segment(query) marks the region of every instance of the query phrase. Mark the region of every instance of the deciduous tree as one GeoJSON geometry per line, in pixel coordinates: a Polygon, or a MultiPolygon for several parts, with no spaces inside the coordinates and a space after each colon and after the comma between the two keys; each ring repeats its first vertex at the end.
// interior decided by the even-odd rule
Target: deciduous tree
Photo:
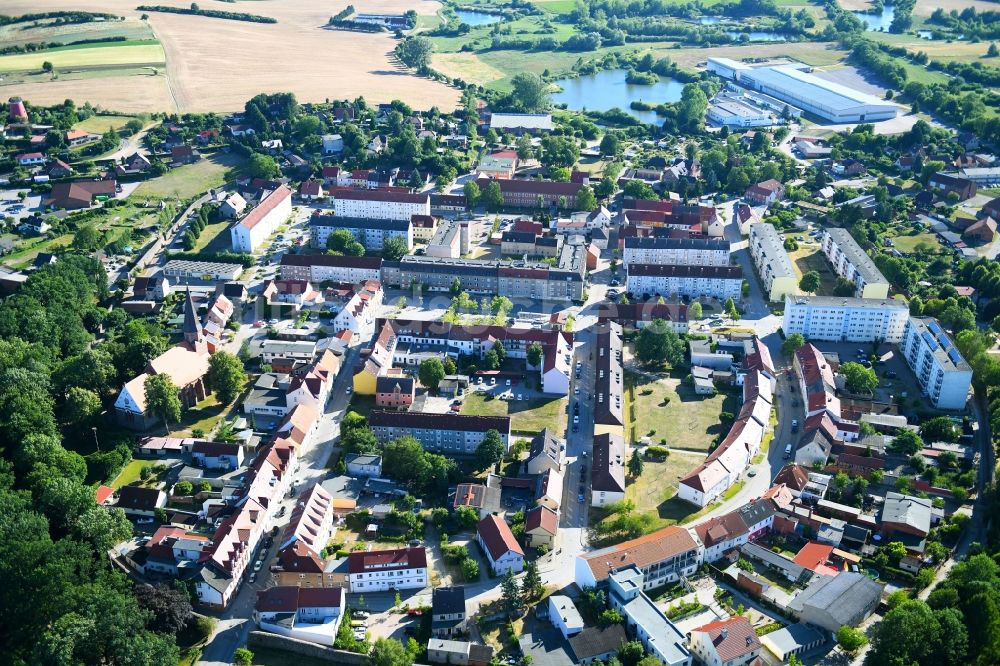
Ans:
{"type": "Polygon", "coordinates": [[[210,357],[207,378],[221,403],[228,404],[235,400],[247,382],[247,376],[243,363],[237,356],[225,351],[218,351],[210,357]]]}

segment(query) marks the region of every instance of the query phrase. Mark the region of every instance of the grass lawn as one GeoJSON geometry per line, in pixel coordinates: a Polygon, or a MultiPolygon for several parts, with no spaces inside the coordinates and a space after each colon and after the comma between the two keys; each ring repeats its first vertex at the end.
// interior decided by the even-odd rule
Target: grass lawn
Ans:
{"type": "Polygon", "coordinates": [[[147,460],[133,459],[122,470],[119,474],[109,485],[113,488],[117,489],[124,486],[132,484],[140,480],[141,470],[159,464],[158,460],[147,460]]]}
{"type": "Polygon", "coordinates": [[[182,413],[180,425],[171,424],[171,436],[178,437],[192,437],[194,429],[199,429],[208,434],[223,418],[231,418],[237,415],[236,402],[230,405],[221,405],[214,394],[182,413]]]}
{"type": "Polygon", "coordinates": [[[135,116],[121,115],[94,115],[75,124],[73,128],[77,130],[81,130],[93,133],[102,134],[110,128],[117,130],[123,129],[127,122],[136,118],[135,116]]]}
{"type": "Polygon", "coordinates": [[[558,433],[565,429],[567,417],[566,412],[567,398],[536,398],[521,401],[485,400],[480,392],[469,392],[465,397],[460,414],[464,415],[511,416],[511,428],[514,433],[537,433],[547,427],[554,428],[558,433]]]}
{"type": "Polygon", "coordinates": [[[909,254],[915,252],[918,245],[923,244],[931,246],[932,250],[936,251],[940,249],[940,244],[936,234],[930,233],[923,233],[912,235],[893,237],[893,246],[901,252],[909,254]]]}
{"type": "Polygon", "coordinates": [[[34,70],[41,69],[44,62],[50,62],[56,70],[84,67],[118,66],[135,64],[156,65],[165,63],[165,55],[162,47],[157,40],[138,40],[129,42],[108,43],[68,46],[31,53],[7,55],[0,57],[0,70],[5,72],[34,70]]]}
{"type": "MultiPolygon", "coordinates": [[[[626,488],[626,499],[633,501],[639,514],[652,514],[657,520],[679,522],[687,512],[693,512],[695,507],[688,505],[673,507],[670,501],[676,493],[679,480],[688,474],[704,460],[703,456],[673,450],[665,462],[644,461],[643,473],[626,488]],[[661,514],[661,507],[670,506],[670,510],[661,514]]],[[[661,524],[657,528],[665,526],[661,524]]]]}
{"type": "Polygon", "coordinates": [[[220,251],[229,249],[231,239],[230,234],[225,232],[233,222],[230,220],[224,220],[217,223],[213,223],[208,225],[204,228],[195,245],[193,251],[197,252],[206,251],[220,251]]]}
{"type": "Polygon", "coordinates": [[[193,164],[185,165],[172,169],[162,176],[142,183],[135,191],[134,197],[148,197],[187,199],[201,194],[212,188],[217,188],[224,183],[227,171],[244,163],[243,158],[233,154],[218,153],[204,158],[193,164]]]}
{"type": "MultiPolygon", "coordinates": [[[[799,279],[807,272],[812,271],[819,272],[821,279],[821,284],[815,295],[832,295],[836,282],[836,276],[825,257],[819,244],[799,241],[799,249],[787,252],[799,279]]],[[[794,236],[802,235],[802,232],[795,231],[785,235],[794,236]]]]}
{"type": "Polygon", "coordinates": [[[665,376],[658,380],[635,373],[627,373],[626,378],[630,386],[629,395],[633,442],[648,436],[653,443],[659,443],[661,439],[666,439],[666,445],[674,449],[708,451],[718,436],[726,434],[724,426],[720,421],[720,414],[725,411],[735,414],[739,408],[739,402],[735,394],[718,393],[714,396],[702,396],[695,394],[693,387],[681,382],[679,377],[665,376]]]}

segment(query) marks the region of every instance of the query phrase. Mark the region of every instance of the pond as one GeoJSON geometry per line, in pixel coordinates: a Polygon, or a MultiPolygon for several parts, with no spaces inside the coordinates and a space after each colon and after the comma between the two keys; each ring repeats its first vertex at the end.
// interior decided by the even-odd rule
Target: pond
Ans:
{"type": "Polygon", "coordinates": [[[616,107],[645,123],[657,124],[661,122],[653,111],[640,111],[631,109],[630,104],[634,101],[642,101],[654,104],[680,101],[684,84],[667,77],[660,77],[659,82],[652,85],[641,85],[629,84],[625,81],[628,73],[625,69],[614,69],[570,79],[563,79],[555,82],[563,89],[551,97],[556,104],[566,104],[570,110],[608,111],[616,107]]]}
{"type": "Polygon", "coordinates": [[[894,18],[895,9],[893,5],[884,5],[881,13],[851,12],[865,24],[867,31],[875,31],[888,32],[894,18]]]}
{"type": "Polygon", "coordinates": [[[702,25],[712,25],[720,23],[724,20],[720,17],[710,16],[703,16],[699,18],[699,23],[702,25]]]}
{"type": "Polygon", "coordinates": [[[486,25],[497,23],[504,19],[501,15],[477,11],[467,10],[455,10],[455,13],[461,23],[465,23],[471,27],[486,25]]]}
{"type": "Polygon", "coordinates": [[[747,35],[750,42],[782,42],[786,41],[786,37],[776,33],[761,31],[728,31],[725,33],[735,40],[740,41],[743,35],[747,35]]]}

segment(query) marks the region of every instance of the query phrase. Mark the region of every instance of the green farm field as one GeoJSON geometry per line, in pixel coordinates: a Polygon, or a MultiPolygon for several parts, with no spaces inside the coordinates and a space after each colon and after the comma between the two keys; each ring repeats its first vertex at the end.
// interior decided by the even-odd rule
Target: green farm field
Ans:
{"type": "Polygon", "coordinates": [[[155,39],[130,42],[116,42],[109,44],[92,44],[68,46],[32,53],[0,56],[0,71],[7,72],[28,71],[41,69],[44,62],[50,62],[55,69],[92,68],[137,65],[159,65],[165,62],[164,50],[155,39]]]}

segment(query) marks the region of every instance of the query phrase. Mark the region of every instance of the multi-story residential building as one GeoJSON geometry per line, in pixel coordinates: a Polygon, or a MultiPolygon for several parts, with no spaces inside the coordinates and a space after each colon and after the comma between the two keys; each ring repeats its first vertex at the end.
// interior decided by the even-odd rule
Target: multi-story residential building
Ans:
{"type": "Polygon", "coordinates": [[[855,283],[855,296],[859,298],[883,299],[888,297],[889,283],[866,252],[858,244],[846,228],[827,228],[823,237],[822,248],[837,275],[855,283]]]}
{"type": "Polygon", "coordinates": [[[603,506],[624,500],[625,494],[625,446],[623,437],[615,434],[603,433],[593,437],[593,460],[591,474],[591,506],[603,506]]]}
{"type": "Polygon", "coordinates": [[[432,291],[448,291],[457,277],[464,291],[479,294],[492,294],[515,298],[530,298],[578,302],[582,300],[585,268],[585,246],[579,245],[580,250],[563,251],[556,266],[534,261],[509,261],[441,258],[409,255],[396,262],[384,261],[382,267],[382,281],[385,286],[407,288],[417,283],[432,291]]]}
{"type": "Polygon", "coordinates": [[[594,390],[594,436],[608,433],[624,437],[623,391],[622,342],[622,327],[614,322],[607,322],[599,327],[596,336],[596,374],[594,390]]]}
{"type": "Polygon", "coordinates": [[[628,633],[643,644],[644,649],[667,666],[691,666],[693,657],[685,644],[685,635],[664,614],[644,592],[649,586],[648,578],[635,564],[626,564],[616,568],[609,576],[609,605],[623,614],[628,633]]]}
{"type": "Polygon", "coordinates": [[[442,220],[429,240],[425,251],[427,256],[446,258],[458,258],[470,252],[470,221],[442,220]]]}
{"type": "Polygon", "coordinates": [[[798,278],[794,268],[784,248],[782,237],[772,225],[767,223],[755,223],[749,225],[749,249],[753,260],[770,301],[781,301],[788,295],[796,295],[798,278]]]}
{"type": "Polygon", "coordinates": [[[938,409],[960,410],[965,408],[972,378],[972,369],[962,356],[951,339],[935,319],[928,317],[910,317],[907,323],[900,350],[907,363],[917,377],[922,393],[928,397],[938,409]]]}
{"type": "Polygon", "coordinates": [[[281,441],[276,441],[263,449],[250,467],[244,487],[236,499],[236,510],[221,522],[201,558],[202,566],[195,579],[195,591],[200,604],[211,608],[224,609],[232,599],[256,549],[289,486],[296,459],[294,447],[281,441]]]}
{"type": "Polygon", "coordinates": [[[412,377],[399,374],[390,374],[377,377],[375,399],[376,406],[386,409],[406,410],[411,407],[415,398],[415,388],[416,380],[412,377]]]}
{"type": "Polygon", "coordinates": [[[634,264],[664,264],[702,266],[729,266],[730,242],[721,239],[697,238],[675,238],[652,236],[650,237],[629,237],[624,239],[623,263],[628,267],[634,264]]]}
{"type": "Polygon", "coordinates": [[[383,190],[339,189],[335,191],[334,212],[337,217],[400,220],[409,222],[412,215],[430,215],[430,195],[426,193],[412,193],[383,190]]]}
{"type": "Polygon", "coordinates": [[[367,593],[409,589],[420,589],[430,584],[428,573],[426,550],[422,547],[388,550],[378,550],[353,552],[348,555],[348,580],[349,588],[352,593],[367,593]]]}
{"type": "Polygon", "coordinates": [[[467,618],[465,588],[461,586],[453,587],[435,587],[432,592],[432,635],[439,638],[444,638],[462,633],[467,629],[467,618]]]}
{"type": "Polygon", "coordinates": [[[251,253],[257,251],[268,237],[275,232],[278,227],[288,219],[292,212],[292,190],[285,185],[281,185],[265,196],[255,208],[245,217],[234,224],[230,230],[232,248],[237,252],[251,253]]]}
{"type": "Polygon", "coordinates": [[[724,620],[716,621],[699,627],[688,633],[688,640],[691,650],[700,663],[706,666],[742,666],[755,663],[762,650],[762,644],[749,620],[741,615],[724,620]]]}
{"type": "Polygon", "coordinates": [[[543,392],[563,395],[568,394],[573,350],[573,335],[569,332],[531,328],[495,326],[461,326],[438,321],[413,321],[393,320],[388,323],[392,328],[396,342],[393,353],[393,362],[400,365],[416,366],[424,359],[427,352],[447,354],[456,358],[460,355],[470,355],[483,359],[497,341],[503,345],[508,357],[527,360],[529,347],[534,343],[542,346],[542,362],[536,369],[528,364],[528,370],[538,370],[543,392]]]}
{"type": "Polygon", "coordinates": [[[696,298],[740,299],[743,279],[740,266],[703,266],[660,264],[629,264],[626,285],[627,293],[638,296],[642,295],[696,298]]]}
{"type": "Polygon", "coordinates": [[[407,250],[413,249],[413,227],[409,217],[402,219],[369,218],[322,214],[316,210],[310,220],[311,243],[316,247],[325,248],[328,236],[337,230],[348,230],[368,251],[380,251],[387,239],[396,237],[405,241],[407,250]]]}
{"type": "Polygon", "coordinates": [[[358,289],[348,302],[334,318],[332,327],[337,334],[350,330],[354,337],[363,340],[369,340],[374,335],[377,314],[383,300],[383,291],[381,285],[378,281],[367,281],[362,288],[358,289]]]}
{"type": "Polygon", "coordinates": [[[506,416],[473,416],[452,414],[408,412],[372,411],[369,416],[369,425],[378,439],[383,442],[394,440],[404,436],[413,436],[426,450],[455,455],[473,455],[488,431],[494,430],[499,433],[506,453],[510,439],[510,418],[506,416]]]}
{"type": "MultiPolygon", "coordinates": [[[[739,480],[753,458],[759,451],[765,434],[770,425],[772,386],[770,379],[759,369],[749,370],[743,381],[743,405],[727,436],[707,458],[705,462],[679,481],[677,497],[702,507],[706,506],[739,480]]],[[[765,365],[758,361],[757,365],[765,365]]]]}
{"type": "Polygon", "coordinates": [[[322,254],[293,254],[285,253],[281,260],[281,278],[285,280],[302,280],[317,284],[328,282],[352,284],[358,284],[373,280],[380,281],[382,261],[381,257],[368,257],[338,256],[322,254]]]}
{"type": "Polygon", "coordinates": [[[320,588],[277,586],[259,592],[254,614],[255,620],[261,630],[320,645],[332,646],[345,613],[345,593],[340,587],[320,588]]]}
{"type": "Polygon", "coordinates": [[[749,530],[738,511],[734,511],[702,522],[693,527],[704,547],[704,561],[709,564],[722,558],[726,553],[748,542],[749,530]]]}
{"type": "Polygon", "coordinates": [[[482,178],[477,181],[481,191],[485,192],[491,183],[495,183],[499,185],[505,207],[539,209],[539,202],[545,207],[557,206],[561,208],[572,209],[576,204],[576,197],[583,185],[581,183],[532,180],[514,180],[500,179],[494,180],[482,178]]]}
{"type": "Polygon", "coordinates": [[[822,353],[813,344],[806,344],[796,350],[793,360],[793,367],[799,382],[799,388],[806,418],[825,413],[835,420],[840,418],[840,401],[836,394],[834,374],[831,366],[822,353]]]}
{"type": "Polygon", "coordinates": [[[438,218],[431,215],[414,215],[410,217],[413,228],[414,241],[427,242],[433,237],[436,232],[438,224],[438,218]]]}
{"type": "Polygon", "coordinates": [[[477,524],[477,540],[487,558],[494,575],[500,576],[510,571],[516,574],[522,572],[524,565],[524,553],[504,519],[494,515],[488,515],[477,524]]]}
{"type": "Polygon", "coordinates": [[[673,526],[619,544],[578,555],[575,564],[575,581],[579,587],[593,587],[607,582],[610,575],[614,572],[633,565],[639,569],[645,577],[641,589],[650,589],[678,581],[680,577],[692,575],[703,562],[704,548],[685,528],[673,526]]]}
{"type": "Polygon", "coordinates": [[[653,321],[659,319],[667,323],[678,333],[686,333],[690,330],[687,314],[687,306],[682,303],[659,303],[654,301],[639,303],[603,303],[598,306],[597,315],[599,323],[614,322],[623,327],[634,329],[642,329],[653,321]]]}
{"type": "Polygon", "coordinates": [[[318,483],[312,486],[298,497],[289,522],[284,531],[281,540],[282,548],[289,546],[292,542],[299,541],[316,553],[320,553],[325,549],[333,534],[335,517],[332,496],[318,483]]]}
{"type": "Polygon", "coordinates": [[[880,341],[897,344],[902,341],[909,313],[907,305],[904,301],[889,299],[865,299],[842,297],[814,296],[786,296],[783,329],[786,335],[799,333],[809,340],[845,342],[869,342],[880,341]]]}

